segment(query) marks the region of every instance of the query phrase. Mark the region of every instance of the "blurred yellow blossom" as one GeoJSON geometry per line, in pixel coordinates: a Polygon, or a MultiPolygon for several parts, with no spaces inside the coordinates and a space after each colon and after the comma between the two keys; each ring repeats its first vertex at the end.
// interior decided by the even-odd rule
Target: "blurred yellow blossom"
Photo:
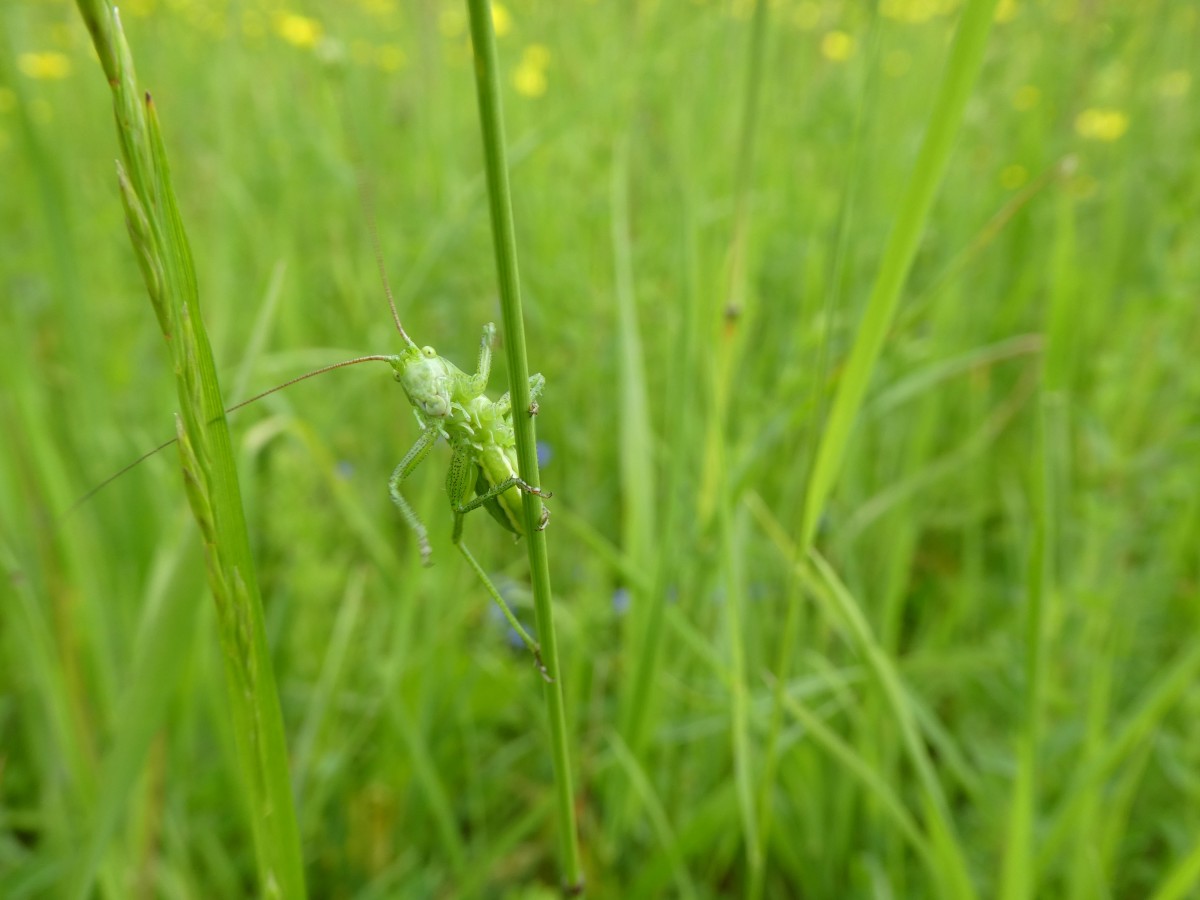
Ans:
{"type": "Polygon", "coordinates": [[[1089,198],[1095,195],[1098,191],[1098,183],[1095,178],[1088,174],[1084,173],[1069,180],[1066,184],[1071,196],[1081,200],[1089,198]]]}
{"type": "Polygon", "coordinates": [[[62,79],[67,77],[71,71],[70,59],[65,54],[55,51],[28,52],[18,55],[18,67],[25,76],[36,79],[62,79]]]}
{"type": "Polygon", "coordinates": [[[1011,164],[1004,167],[1000,174],[1001,185],[1008,190],[1013,190],[1023,185],[1028,179],[1028,173],[1026,168],[1019,164],[1011,164]]]}
{"type": "Polygon", "coordinates": [[[523,50],[522,61],[543,68],[548,66],[550,59],[550,50],[544,45],[535,43],[530,45],[523,50]]]}
{"type": "Polygon", "coordinates": [[[994,21],[1001,23],[1005,23],[1011,21],[1017,15],[1017,5],[1016,0],[1000,0],[996,8],[994,15],[994,21]]]}
{"type": "Polygon", "coordinates": [[[511,31],[512,24],[512,19],[507,7],[497,1],[492,4],[492,17],[494,30],[497,37],[502,37],[511,31]]]}
{"type": "Polygon", "coordinates": [[[537,97],[543,95],[547,88],[546,70],[550,60],[550,51],[542,44],[532,44],[525,48],[513,74],[513,82],[517,92],[529,97],[537,97]]]}
{"type": "Polygon", "coordinates": [[[1084,139],[1110,142],[1119,139],[1128,130],[1129,118],[1124,112],[1115,109],[1097,108],[1090,108],[1080,113],[1075,119],[1075,131],[1084,139]]]}
{"type": "Polygon", "coordinates": [[[361,6],[367,13],[378,17],[388,17],[396,11],[396,3],[392,0],[361,0],[361,6]]]}
{"type": "Polygon", "coordinates": [[[796,26],[802,30],[809,31],[815,29],[820,22],[821,16],[821,8],[819,4],[810,0],[802,0],[792,14],[792,19],[796,26]]]}
{"type": "Polygon", "coordinates": [[[854,38],[843,31],[834,30],[824,35],[821,42],[821,53],[826,59],[837,62],[845,61],[853,55],[854,49],[854,38]]]}
{"type": "Polygon", "coordinates": [[[1039,88],[1033,85],[1027,84],[1020,87],[1014,94],[1012,100],[1012,105],[1015,110],[1020,111],[1028,111],[1034,108],[1040,103],[1041,93],[1039,88]]]}
{"type": "Polygon", "coordinates": [[[406,63],[406,55],[403,49],[397,44],[386,44],[376,48],[375,61],[378,68],[385,72],[396,72],[406,63]]]}
{"type": "Polygon", "coordinates": [[[308,48],[314,47],[322,37],[323,29],[318,20],[292,13],[278,13],[275,20],[275,30],[287,42],[297,47],[308,48]]]}
{"type": "Polygon", "coordinates": [[[1159,81],[1158,88],[1161,95],[1165,97],[1175,98],[1184,96],[1189,92],[1191,84],[1191,73],[1184,69],[1178,69],[1164,75],[1159,81]]]}
{"type": "Polygon", "coordinates": [[[547,80],[543,70],[529,67],[518,67],[513,76],[514,85],[519,93],[529,97],[537,97],[544,94],[547,87],[547,80]]]}
{"type": "Polygon", "coordinates": [[[884,17],[914,24],[924,23],[938,16],[946,15],[954,11],[958,5],[958,0],[882,0],[880,7],[880,12],[884,17]]]}

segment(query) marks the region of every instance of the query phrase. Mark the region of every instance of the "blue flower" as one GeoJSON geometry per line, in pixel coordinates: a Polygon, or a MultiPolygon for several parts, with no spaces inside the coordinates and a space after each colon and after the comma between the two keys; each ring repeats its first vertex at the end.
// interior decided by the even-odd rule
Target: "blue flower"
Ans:
{"type": "Polygon", "coordinates": [[[631,604],[632,596],[629,590],[624,587],[618,587],[613,594],[612,602],[614,611],[617,616],[622,616],[627,612],[631,604]]]}

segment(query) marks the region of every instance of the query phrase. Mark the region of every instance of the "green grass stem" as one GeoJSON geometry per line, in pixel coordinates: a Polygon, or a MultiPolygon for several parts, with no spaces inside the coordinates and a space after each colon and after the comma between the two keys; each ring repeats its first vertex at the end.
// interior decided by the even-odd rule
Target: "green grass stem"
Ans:
{"type": "Polygon", "coordinates": [[[970,95],[982,64],[998,0],[969,0],[962,14],[920,152],[883,253],[878,273],[820,441],[800,524],[801,546],[811,545],[829,496],[835,484],[877,360],[893,320],[936,193],[941,182],[970,95]]]}
{"type": "MultiPolygon", "coordinates": [[[[918,157],[951,75],[956,30],[982,24],[970,3],[753,2],[492,4],[529,358],[548,388],[536,425],[541,480],[555,491],[547,537],[569,758],[553,756],[546,701],[527,653],[453,548],[438,447],[408,496],[435,544],[432,568],[419,567],[384,481],[416,434],[396,383],[365,366],[306,382],[229,417],[288,747],[306,887],[313,896],[527,898],[558,893],[565,799],[551,766],[571,775],[588,897],[793,897],[1192,897],[1200,877],[1200,642],[1200,491],[1196,491],[1200,253],[1195,52],[1200,22],[1188,3],[998,3],[981,69],[844,442],[828,438],[816,506],[804,507],[823,429],[847,374],[886,251],[893,267],[918,157]]],[[[143,93],[114,105],[75,5],[16,0],[0,4],[0,571],[0,898],[260,896],[241,720],[231,705],[222,632],[236,615],[215,605],[193,519],[176,491],[175,448],[131,469],[63,516],[99,480],[169,436],[164,410],[204,417],[198,352],[180,349],[200,316],[159,305],[188,395],[179,401],[159,329],[147,326],[142,281],[165,293],[188,267],[173,262],[143,93]]],[[[374,3],[322,7],[244,0],[233,17],[198,3],[121,3],[122,26],[159,108],[223,393],[237,400],[335,360],[394,350],[396,336],[370,255],[355,175],[369,180],[395,300],[412,335],[469,364],[483,322],[501,322],[466,4],[374,3]]],[[[522,541],[471,515],[471,548],[531,638],[542,640],[522,541]]],[[[213,548],[227,532],[206,472],[214,449],[187,438],[188,485],[213,548]]],[[[520,381],[503,357],[510,332],[495,349],[492,397],[520,381]]]]}
{"type": "MultiPolygon", "coordinates": [[[[540,486],[533,415],[529,413],[528,364],[501,97],[499,67],[490,0],[469,0],[468,6],[475,63],[476,86],[488,189],[489,205],[497,269],[520,475],[529,485],[540,486]]],[[[556,793],[563,888],[569,893],[581,893],[585,885],[579,854],[568,733],[557,638],[554,621],[546,536],[538,527],[543,514],[540,496],[523,492],[525,532],[532,578],[537,630],[545,665],[553,681],[542,686],[550,730],[556,793]]]]}

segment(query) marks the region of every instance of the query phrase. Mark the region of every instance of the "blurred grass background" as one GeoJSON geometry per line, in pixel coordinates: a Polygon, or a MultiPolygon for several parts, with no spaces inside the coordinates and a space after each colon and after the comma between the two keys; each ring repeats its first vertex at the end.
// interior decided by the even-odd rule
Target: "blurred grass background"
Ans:
{"type": "MultiPolygon", "coordinates": [[[[940,871],[951,846],[980,896],[1190,897],[1200,888],[1200,419],[1198,15],[1194,4],[1002,0],[979,82],[816,541],[823,560],[809,565],[798,543],[811,458],[918,150],[960,7],[951,0],[772,2],[761,47],[761,94],[747,194],[742,315],[729,308],[752,3],[539,3],[510,1],[496,7],[531,362],[549,382],[537,423],[554,517],[548,534],[576,766],[582,850],[593,896],[964,896],[940,871]],[[953,822],[948,838],[938,832],[922,753],[953,822]],[[743,702],[750,741],[735,761],[735,706],[743,702]],[[750,816],[734,775],[740,766],[754,785],[750,816]]],[[[29,0],[0,10],[0,378],[0,535],[5,571],[0,630],[0,895],[60,896],[83,840],[100,843],[96,893],[117,898],[251,895],[254,867],[203,564],[171,452],[140,466],[67,517],[72,500],[173,431],[174,388],[122,221],[109,94],[73,6],[29,0]]],[[[309,887],[317,897],[543,896],[557,883],[552,786],[536,674],[450,546],[442,451],[414,478],[411,497],[434,538],[435,567],[426,571],[386,494],[386,477],[418,432],[392,379],[366,366],[298,386],[232,418],[289,741],[309,887]]],[[[482,323],[498,317],[464,6],[367,0],[340,6],[138,1],[121,6],[142,83],[155,95],[226,396],[233,401],[326,362],[395,347],[356,185],[368,181],[398,306],[414,339],[469,367],[482,323]]],[[[531,619],[523,551],[484,518],[470,518],[468,540],[521,614],[531,619]]],[[[507,384],[500,353],[492,396],[507,384]]]]}

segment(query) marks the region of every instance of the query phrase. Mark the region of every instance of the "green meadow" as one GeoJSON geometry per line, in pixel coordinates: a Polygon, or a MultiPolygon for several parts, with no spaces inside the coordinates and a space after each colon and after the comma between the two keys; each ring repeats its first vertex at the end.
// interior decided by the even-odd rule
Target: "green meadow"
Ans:
{"type": "Polygon", "coordinates": [[[53,0],[16,0],[0,7],[0,890],[4,898],[550,898],[573,886],[601,898],[1197,898],[1200,884],[1200,7],[1175,0],[659,0],[540,2],[473,3],[388,0],[131,0],[120,9],[128,56],[102,3],[53,0]],[[326,364],[402,349],[373,252],[373,226],[404,331],[470,373],[486,322],[501,326],[487,394],[497,399],[524,364],[547,380],[532,424],[550,521],[542,536],[517,540],[482,511],[465,516],[465,540],[506,602],[551,654],[549,685],[454,544],[445,484],[452,452],[440,441],[402,488],[431,538],[431,567],[389,495],[388,478],[422,431],[387,366],[369,362],[322,374],[219,418],[210,414],[326,364]],[[506,152],[515,248],[494,244],[496,153],[506,152]],[[518,263],[525,347],[515,338],[496,260],[518,263]],[[504,141],[485,143],[476,76],[503,100],[504,141]],[[550,595],[526,552],[544,537],[550,595]],[[178,431],[186,440],[105,481],[178,431]],[[474,62],[494,31],[495,71],[474,62]]]}

